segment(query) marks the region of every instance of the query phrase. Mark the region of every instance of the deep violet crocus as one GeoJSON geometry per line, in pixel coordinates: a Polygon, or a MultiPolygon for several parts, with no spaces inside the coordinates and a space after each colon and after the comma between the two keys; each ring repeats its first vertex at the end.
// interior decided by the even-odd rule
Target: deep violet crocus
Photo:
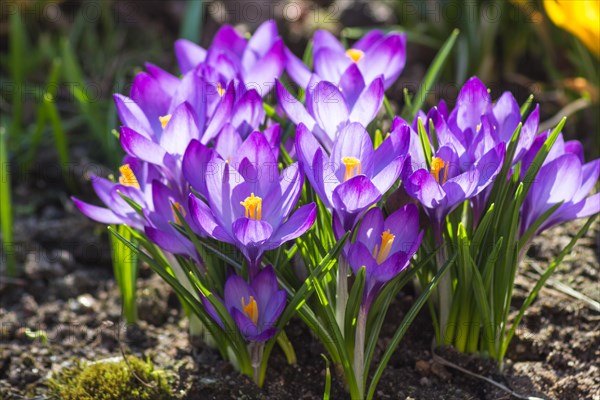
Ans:
{"type": "Polygon", "coordinates": [[[347,70],[348,79],[338,88],[335,84],[325,81],[320,81],[306,92],[306,109],[299,100],[292,96],[280,82],[276,83],[278,102],[289,118],[297,125],[302,123],[314,134],[327,150],[331,149],[334,141],[344,127],[353,122],[366,126],[375,118],[381,107],[384,95],[383,77],[376,78],[366,87],[356,67],[352,67],[347,70]]]}
{"type": "Polygon", "coordinates": [[[289,166],[279,174],[277,167],[277,161],[266,138],[260,132],[254,132],[239,150],[240,166],[236,169],[216,154],[211,159],[211,170],[206,172],[206,202],[191,194],[189,198],[189,207],[192,217],[202,232],[217,240],[233,244],[239,248],[247,259],[251,277],[258,273],[263,252],[277,248],[282,244],[301,235],[311,227],[316,217],[316,208],[314,203],[302,206],[290,215],[298,200],[303,183],[303,174],[296,163],[289,166]]]}
{"type": "MultiPolygon", "coordinates": [[[[382,75],[384,79],[384,88],[389,88],[396,80],[404,68],[406,59],[406,34],[395,32],[386,34],[378,30],[372,30],[361,39],[354,44],[352,48],[347,49],[329,32],[322,30],[316,30],[313,39],[313,57],[314,73],[322,80],[330,81],[336,84],[341,84],[345,74],[351,66],[356,66],[362,81],[368,85],[375,79],[382,75]]],[[[302,88],[310,88],[311,71],[302,61],[286,49],[286,55],[287,61],[286,70],[292,79],[302,88]]]]}
{"type": "Polygon", "coordinates": [[[363,265],[366,273],[365,288],[363,298],[363,303],[368,309],[379,291],[384,285],[408,267],[411,259],[417,251],[422,239],[423,231],[419,231],[419,215],[417,207],[413,204],[408,204],[391,214],[385,220],[381,209],[375,207],[366,212],[357,230],[355,242],[350,245],[348,256],[348,262],[356,275],[363,265]]]}
{"type": "Polygon", "coordinates": [[[296,150],[300,164],[314,189],[327,208],[333,211],[334,223],[334,231],[338,237],[353,228],[357,220],[367,208],[378,202],[398,178],[402,170],[408,145],[408,137],[399,130],[393,130],[378,148],[374,150],[371,139],[364,127],[358,123],[350,123],[341,130],[334,143],[330,155],[322,148],[308,128],[303,123],[298,126],[296,134],[296,150]]]}
{"type": "Polygon", "coordinates": [[[262,97],[272,89],[274,80],[280,76],[285,66],[284,44],[278,33],[275,21],[270,20],[263,23],[255,32],[249,40],[229,25],[223,25],[216,34],[209,49],[205,49],[183,38],[175,42],[175,48],[176,56],[181,70],[184,74],[202,64],[208,65],[217,69],[229,80],[238,80],[249,86],[257,88],[262,97]]]}
{"type": "MultiPolygon", "coordinates": [[[[274,326],[285,307],[286,301],[286,293],[278,288],[277,279],[272,266],[268,265],[262,270],[248,283],[241,277],[234,274],[228,277],[224,290],[224,304],[245,339],[252,342],[265,342],[274,336],[277,330],[274,326]]],[[[207,311],[218,324],[223,326],[222,322],[214,308],[204,297],[203,302],[207,311]]]]}
{"type": "MultiPolygon", "coordinates": [[[[553,214],[534,233],[538,233],[560,223],[593,215],[600,212],[600,192],[589,196],[598,181],[600,174],[600,158],[584,164],[583,148],[580,142],[575,140],[565,142],[561,133],[548,155],[529,191],[522,208],[522,214],[521,235],[525,232],[538,218],[554,205],[563,202],[553,214]]],[[[539,135],[529,151],[524,157],[522,173],[524,177],[535,156],[548,136],[549,130],[539,135]]]]}

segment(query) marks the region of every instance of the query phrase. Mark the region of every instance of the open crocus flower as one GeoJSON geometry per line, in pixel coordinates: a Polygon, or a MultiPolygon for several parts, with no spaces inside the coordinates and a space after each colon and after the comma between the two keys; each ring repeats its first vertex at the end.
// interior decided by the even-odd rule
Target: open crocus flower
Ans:
{"type": "Polygon", "coordinates": [[[284,243],[301,235],[312,226],[316,217],[316,207],[312,203],[301,207],[290,216],[291,211],[295,206],[299,197],[303,183],[303,174],[296,164],[292,164],[279,174],[276,159],[266,138],[260,132],[253,132],[239,150],[238,156],[241,161],[237,170],[226,161],[214,154],[211,160],[211,171],[206,173],[206,203],[191,194],[189,200],[189,208],[193,219],[203,232],[217,240],[234,244],[241,250],[248,262],[250,275],[255,276],[259,269],[261,257],[264,251],[274,249],[284,243]]]}
{"type": "MultiPolygon", "coordinates": [[[[393,32],[386,34],[378,30],[371,31],[361,39],[355,43],[352,48],[347,49],[329,32],[322,30],[317,30],[314,35],[313,42],[313,55],[314,73],[321,79],[337,84],[341,83],[349,67],[356,66],[362,79],[367,85],[382,74],[384,78],[384,88],[389,88],[396,80],[403,70],[406,59],[406,36],[402,33],[393,32]]],[[[288,50],[286,49],[287,64],[286,69],[291,78],[302,88],[310,88],[311,72],[305,64],[288,50]]]]}
{"type": "Polygon", "coordinates": [[[405,188],[408,194],[420,201],[425,208],[432,221],[436,235],[440,235],[441,223],[446,216],[462,202],[475,196],[492,183],[502,165],[505,151],[504,144],[499,144],[488,152],[465,172],[461,172],[460,162],[456,153],[452,147],[446,145],[441,147],[432,158],[430,164],[430,169],[420,168],[408,176],[405,182],[405,188]]]}
{"type": "MultiPolygon", "coordinates": [[[[236,275],[232,275],[226,280],[224,291],[224,304],[242,334],[247,341],[262,342],[266,341],[273,337],[278,330],[274,326],[285,307],[286,301],[286,292],[278,289],[277,278],[272,266],[268,265],[253,278],[249,284],[242,278],[236,275]]],[[[207,311],[218,324],[223,327],[222,323],[214,308],[204,297],[203,302],[207,311]]]]}
{"type": "Polygon", "coordinates": [[[230,25],[223,25],[216,34],[210,47],[205,49],[185,39],[178,40],[175,44],[176,56],[181,70],[184,74],[194,69],[201,63],[217,68],[230,80],[236,79],[259,89],[261,96],[265,95],[272,89],[274,80],[280,76],[285,66],[284,43],[278,35],[277,28],[275,21],[271,20],[262,24],[248,40],[230,25]]]}
{"type": "Polygon", "coordinates": [[[381,199],[398,178],[402,170],[409,139],[398,130],[392,131],[379,147],[374,150],[371,139],[364,127],[358,123],[351,123],[341,130],[335,141],[330,155],[321,147],[308,128],[303,124],[298,125],[296,136],[296,150],[300,164],[314,189],[326,206],[332,211],[334,218],[334,229],[338,237],[353,228],[357,220],[365,210],[381,199]]]}
{"type": "Polygon", "coordinates": [[[74,197],[72,199],[81,212],[88,217],[103,224],[125,224],[140,230],[148,223],[121,197],[126,196],[146,209],[152,209],[152,195],[151,182],[161,176],[155,167],[130,156],[126,156],[119,170],[120,174],[117,182],[113,182],[105,178],[95,176],[91,178],[93,188],[97,195],[107,208],[101,207],[86,203],[74,197]]]}
{"type": "MultiPolygon", "coordinates": [[[[212,173],[214,166],[210,162],[214,154],[229,163],[229,165],[236,169],[240,167],[244,158],[248,155],[240,150],[246,141],[256,139],[249,137],[244,141],[238,130],[237,130],[230,124],[226,124],[217,139],[214,148],[209,148],[197,140],[192,140],[188,146],[184,155],[182,167],[184,177],[189,182],[193,189],[203,196],[207,196],[206,181],[206,177],[207,173],[212,173]]],[[[269,144],[275,160],[278,158],[281,129],[278,124],[273,124],[261,132],[256,131],[256,134],[263,135],[269,144]]],[[[263,165],[263,167],[275,167],[276,163],[270,166],[263,165]]]]}
{"type": "MultiPolygon", "coordinates": [[[[561,134],[553,146],[530,189],[522,207],[522,214],[521,235],[525,232],[538,218],[554,205],[563,202],[554,213],[537,229],[537,233],[563,222],[590,216],[600,212],[600,193],[589,196],[600,176],[600,158],[584,164],[583,149],[580,142],[576,141],[565,142],[561,134]]],[[[545,132],[538,137],[524,160],[523,167],[523,175],[529,167],[535,155],[550,132],[545,132]]]]}
{"type": "Polygon", "coordinates": [[[332,147],[334,141],[342,129],[350,123],[357,122],[366,127],[375,118],[381,107],[384,95],[383,81],[381,77],[376,78],[366,87],[357,67],[349,68],[345,76],[349,76],[338,88],[335,84],[325,81],[320,81],[312,88],[307,90],[306,103],[306,108],[294,97],[290,94],[280,82],[276,82],[278,102],[289,118],[296,124],[304,124],[319,140],[328,150],[332,147]]]}
{"type": "Polygon", "coordinates": [[[363,299],[363,304],[368,308],[382,287],[407,267],[420,245],[423,235],[423,231],[419,232],[418,208],[413,204],[408,204],[393,213],[384,221],[383,212],[377,207],[370,209],[363,218],[357,230],[355,242],[350,245],[348,256],[349,263],[355,274],[364,266],[366,274],[365,287],[363,299]]]}

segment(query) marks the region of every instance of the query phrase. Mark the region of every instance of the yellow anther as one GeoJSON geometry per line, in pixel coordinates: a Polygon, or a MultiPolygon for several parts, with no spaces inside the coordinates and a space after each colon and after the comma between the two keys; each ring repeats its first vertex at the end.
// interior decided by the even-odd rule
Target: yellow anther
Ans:
{"type": "Polygon", "coordinates": [[[390,233],[389,229],[382,233],[381,238],[381,245],[376,245],[373,251],[373,256],[376,260],[377,264],[381,264],[386,260],[390,253],[395,237],[395,235],[390,233]]]}
{"type": "Polygon", "coordinates": [[[356,63],[362,59],[365,53],[362,50],[356,49],[351,48],[346,51],[346,56],[350,58],[352,61],[356,63]]]}
{"type": "Polygon", "coordinates": [[[119,167],[120,174],[119,178],[119,182],[121,185],[133,187],[140,190],[140,186],[136,177],[134,173],[129,164],[125,164],[119,167]]]}
{"type": "Polygon", "coordinates": [[[345,165],[346,169],[344,175],[344,182],[355,176],[361,174],[361,164],[360,160],[354,157],[343,157],[341,161],[345,165]]]}
{"type": "Polygon", "coordinates": [[[251,296],[250,295],[248,304],[247,305],[244,297],[242,297],[241,302],[242,308],[245,315],[256,325],[258,321],[258,307],[256,302],[253,296],[251,296]]]}
{"type": "Polygon", "coordinates": [[[172,116],[171,114],[168,114],[164,116],[159,116],[159,120],[163,129],[164,129],[170,120],[172,116]]]}
{"type": "Polygon", "coordinates": [[[476,132],[478,133],[480,132],[482,127],[482,123],[479,123],[476,127],[476,132]]]}
{"type": "Polygon", "coordinates": [[[262,216],[262,198],[255,196],[254,193],[251,193],[251,196],[248,197],[243,201],[239,203],[245,208],[245,217],[255,220],[261,220],[262,216]]]}
{"type": "Polygon", "coordinates": [[[174,202],[173,205],[173,216],[175,221],[178,225],[182,225],[182,222],[178,215],[175,211],[175,209],[184,217],[186,217],[186,212],[183,206],[178,202],[174,202]]]}
{"type": "Polygon", "coordinates": [[[225,87],[224,89],[220,82],[217,82],[216,87],[217,92],[221,98],[223,96],[225,92],[225,87]]]}
{"type": "Polygon", "coordinates": [[[436,157],[433,157],[431,163],[431,171],[430,171],[432,175],[439,184],[443,184],[446,182],[448,175],[448,169],[449,169],[445,162],[440,158],[436,157]],[[440,182],[440,171],[444,168],[444,172],[442,180],[440,182]]]}

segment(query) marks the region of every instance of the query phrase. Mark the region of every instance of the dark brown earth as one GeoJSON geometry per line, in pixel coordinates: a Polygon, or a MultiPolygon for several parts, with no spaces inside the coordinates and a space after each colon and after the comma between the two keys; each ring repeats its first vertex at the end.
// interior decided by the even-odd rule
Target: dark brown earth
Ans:
{"type": "MultiPolygon", "coordinates": [[[[193,399],[309,399],[322,398],[325,380],[325,364],[321,356],[323,349],[299,321],[293,320],[286,331],[298,354],[298,365],[289,366],[279,349],[274,350],[264,389],[259,389],[247,378],[239,374],[213,350],[199,343],[191,344],[177,299],[169,288],[147,268],[142,268],[139,283],[139,302],[141,322],[136,326],[126,326],[121,320],[118,290],[112,277],[107,237],[102,228],[77,213],[58,182],[47,176],[41,176],[49,186],[38,188],[34,178],[18,186],[15,195],[16,205],[34,199],[32,213],[16,218],[16,240],[23,245],[15,249],[19,262],[25,269],[25,275],[14,281],[3,281],[0,286],[0,399],[47,398],[46,379],[54,372],[78,359],[95,360],[129,354],[150,358],[156,366],[169,372],[178,397],[193,399]],[[35,336],[35,331],[43,331],[47,337],[47,344],[35,336]]],[[[600,399],[600,313],[588,302],[576,299],[549,285],[529,310],[509,351],[506,369],[501,374],[492,362],[458,354],[449,349],[437,351],[445,358],[479,374],[489,377],[523,395],[557,399],[600,399]]],[[[418,316],[392,358],[379,384],[377,399],[510,399],[511,395],[493,386],[433,361],[431,351],[432,331],[426,311],[418,316]]],[[[598,252],[600,224],[596,223],[551,278],[595,300],[600,301],[598,252]]],[[[578,221],[548,232],[532,245],[527,261],[545,268],[550,258],[558,253],[582,224],[578,221]]],[[[397,299],[383,328],[380,349],[385,347],[397,323],[410,306],[415,295],[409,290],[397,299]]],[[[534,268],[523,266],[523,273],[516,283],[514,305],[519,306],[538,275],[534,268]]],[[[340,379],[333,374],[332,399],[347,398],[340,379]]]]}

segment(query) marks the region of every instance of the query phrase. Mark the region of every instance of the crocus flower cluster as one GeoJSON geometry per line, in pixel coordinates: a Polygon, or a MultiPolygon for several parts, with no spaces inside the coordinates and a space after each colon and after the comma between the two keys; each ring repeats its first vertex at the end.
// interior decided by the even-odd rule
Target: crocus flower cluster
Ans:
{"type": "MultiPolygon", "coordinates": [[[[406,35],[373,30],[347,49],[331,34],[320,29],[314,34],[312,65],[306,65],[286,48],[273,21],[267,21],[248,39],[230,26],[222,26],[207,50],[187,40],[176,41],[175,50],[181,77],[149,64],[135,78],[129,96],[113,95],[121,124],[119,140],[125,155],[117,178],[92,177],[92,186],[106,208],[73,199],[84,215],[105,224],[124,224],[141,233],[146,252],[160,263],[167,259],[164,276],[182,278],[193,293],[181,296],[201,314],[210,329],[217,329],[231,340],[221,350],[224,355],[240,350],[237,336],[230,336],[229,328],[234,325],[250,352],[237,357],[241,369],[262,383],[260,362],[266,343],[280,333],[287,295],[298,310],[312,303],[294,297],[295,290],[333,297],[319,302],[323,308],[335,304],[338,335],[320,332],[324,341],[347,336],[354,325],[356,338],[346,345],[356,347],[353,360],[343,363],[357,382],[349,385],[352,394],[362,398],[370,357],[364,358],[368,314],[387,285],[407,269],[414,257],[424,258],[420,242],[434,238],[428,249],[440,249],[433,272],[423,272],[421,278],[430,280],[462,239],[474,232],[500,195],[518,200],[515,241],[535,227],[537,233],[559,223],[600,213],[600,197],[590,194],[600,175],[600,159],[584,164],[581,144],[550,132],[539,133],[539,110],[537,106],[524,120],[515,97],[506,92],[494,103],[485,85],[476,76],[464,84],[452,110],[442,101],[426,113],[419,111],[410,122],[398,117],[386,122],[381,112],[386,90],[394,84],[406,64],[406,35]],[[337,250],[337,280],[318,276],[299,290],[300,277],[331,272],[315,266],[337,250]],[[365,277],[349,302],[348,274],[365,277]],[[533,163],[551,139],[557,141],[540,166],[533,163]],[[395,207],[386,200],[395,190],[409,195],[395,207]],[[265,95],[274,87],[278,104],[264,107],[265,95]],[[531,186],[520,182],[539,166],[539,172],[531,186]],[[288,77],[300,87],[302,96],[293,95],[288,77]],[[294,272],[281,270],[291,263],[298,264],[294,272]],[[243,366],[246,359],[252,358],[250,372],[243,366]],[[320,282],[333,282],[326,290],[319,288],[320,282]],[[303,236],[315,224],[315,233],[303,236]]],[[[449,295],[463,285],[452,284],[458,273],[440,284],[449,295]]],[[[301,314],[307,318],[330,318],[330,309],[301,314]]],[[[494,243],[502,240],[490,233],[479,237],[494,243]]],[[[346,347],[331,358],[339,360],[348,352],[346,347]]],[[[499,210],[496,222],[502,223],[503,210],[499,210]]],[[[442,311],[442,326],[450,316],[442,311]]]]}

